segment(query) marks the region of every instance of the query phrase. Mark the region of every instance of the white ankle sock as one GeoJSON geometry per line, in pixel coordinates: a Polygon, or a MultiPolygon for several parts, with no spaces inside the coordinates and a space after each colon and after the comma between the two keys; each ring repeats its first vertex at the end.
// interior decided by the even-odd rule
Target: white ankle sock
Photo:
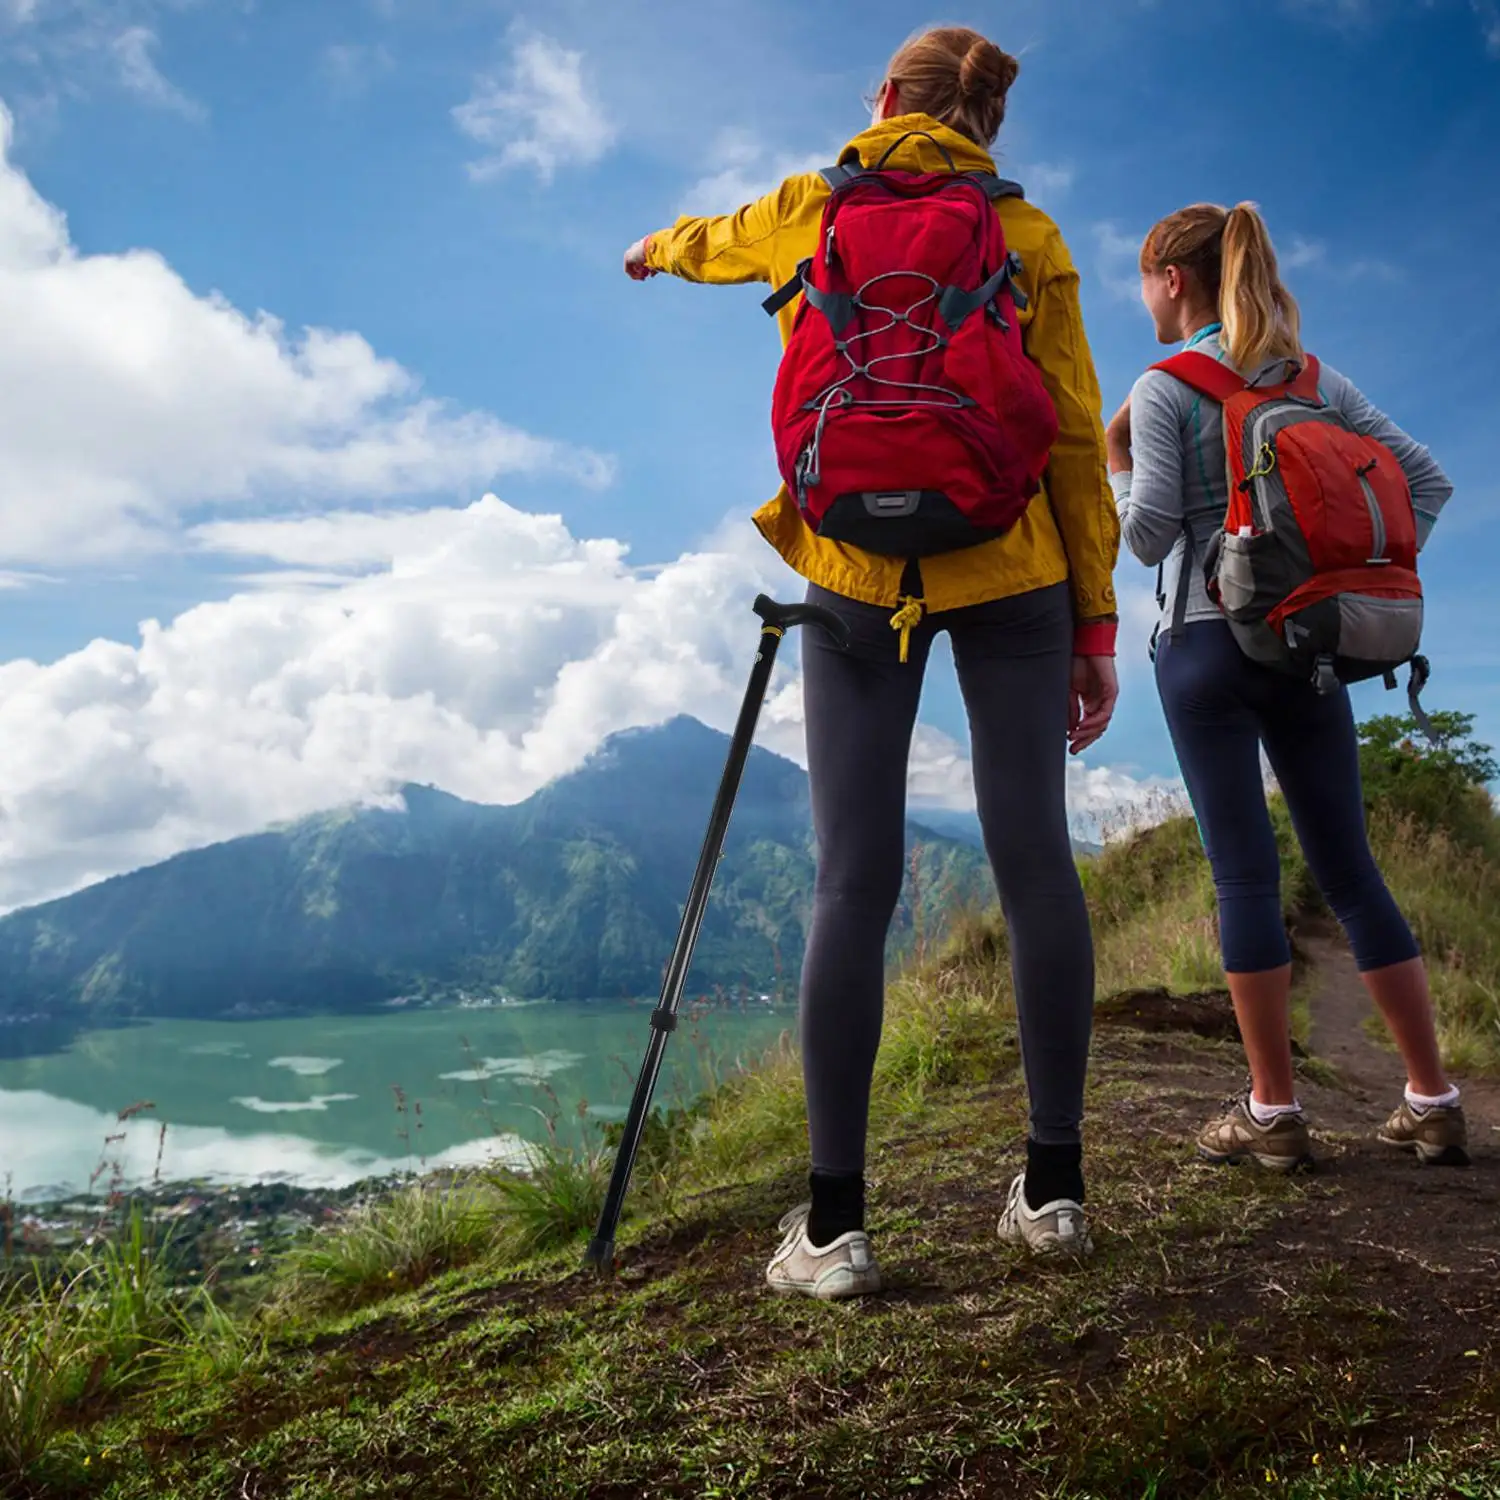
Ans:
{"type": "Polygon", "coordinates": [[[1252,1093],[1249,1098],[1248,1105],[1250,1115],[1257,1124],[1267,1126],[1283,1115],[1298,1115],[1302,1112],[1300,1103],[1295,1101],[1291,1104],[1265,1105],[1259,1102],[1252,1093]]]}
{"type": "Polygon", "coordinates": [[[1435,1108],[1450,1107],[1458,1104],[1461,1092],[1457,1086],[1452,1086],[1445,1094],[1438,1096],[1426,1096],[1414,1093],[1409,1086],[1404,1090],[1406,1102],[1418,1116],[1435,1108]]]}

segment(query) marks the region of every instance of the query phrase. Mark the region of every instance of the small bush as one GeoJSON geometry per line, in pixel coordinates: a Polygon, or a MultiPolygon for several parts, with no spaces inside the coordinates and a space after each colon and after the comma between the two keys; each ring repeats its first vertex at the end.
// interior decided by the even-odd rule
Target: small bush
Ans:
{"type": "MultiPolygon", "coordinates": [[[[498,1197],[506,1241],[522,1257],[563,1247],[595,1228],[603,1207],[613,1160],[612,1152],[579,1152],[553,1142],[533,1149],[527,1170],[498,1172],[489,1179],[498,1197]]],[[[648,1154],[644,1163],[637,1157],[637,1166],[650,1171],[652,1159],[648,1154]]]]}
{"type": "Polygon", "coordinates": [[[84,1336],[78,1309],[79,1289],[76,1279],[48,1287],[39,1276],[33,1285],[23,1281],[12,1286],[0,1306],[0,1474],[26,1475],[45,1455],[57,1434],[65,1408],[85,1386],[95,1359],[84,1336]]]}
{"type": "Polygon", "coordinates": [[[196,1330],[186,1305],[175,1289],[167,1264],[167,1241],[155,1242],[139,1207],[134,1207],[118,1237],[103,1237],[83,1251],[70,1263],[86,1340],[94,1356],[102,1361],[105,1384],[122,1386],[149,1367],[158,1366],[170,1351],[192,1341],[196,1330]]]}
{"type": "Polygon", "coordinates": [[[333,1225],[288,1252],[281,1269],[280,1300],[295,1305],[349,1308],[418,1286],[442,1272],[475,1260],[495,1243],[500,1207],[499,1197],[487,1180],[461,1181],[456,1175],[452,1180],[428,1179],[354,1208],[333,1225]]]}

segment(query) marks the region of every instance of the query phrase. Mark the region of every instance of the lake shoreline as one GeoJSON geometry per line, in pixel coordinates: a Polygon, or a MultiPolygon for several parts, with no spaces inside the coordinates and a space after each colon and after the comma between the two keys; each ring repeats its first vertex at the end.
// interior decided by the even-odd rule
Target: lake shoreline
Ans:
{"type": "Polygon", "coordinates": [[[195,1181],[151,1183],[110,1192],[80,1193],[24,1203],[0,1198],[0,1285],[6,1272],[34,1263],[55,1263],[102,1240],[118,1237],[138,1212],[176,1279],[186,1284],[207,1281],[242,1281],[257,1275],[269,1261],[299,1239],[365,1203],[386,1198],[416,1182],[438,1177],[458,1180],[486,1169],[468,1168],[436,1173],[385,1174],[341,1186],[312,1187],[273,1181],[250,1184],[195,1181]]]}

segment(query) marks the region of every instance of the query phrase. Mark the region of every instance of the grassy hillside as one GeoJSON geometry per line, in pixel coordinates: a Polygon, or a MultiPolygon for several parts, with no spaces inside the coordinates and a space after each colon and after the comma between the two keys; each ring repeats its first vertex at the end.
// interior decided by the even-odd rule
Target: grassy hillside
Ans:
{"type": "MultiPolygon", "coordinates": [[[[1025,1112],[1002,929],[972,918],[893,986],[876,1090],[870,1221],[891,1289],[859,1306],[774,1300],[759,1285],[777,1214],[801,1195],[803,1124],[795,1056],[782,1050],[649,1138],[613,1283],[602,1284],[575,1269],[608,1161],[548,1156],[527,1180],[495,1174],[421,1185],[353,1214],[270,1269],[252,1303],[217,1312],[167,1295],[160,1261],[132,1242],[42,1288],[22,1284],[0,1326],[0,1466],[8,1447],[16,1495],[268,1500],[349,1497],[862,1496],[1065,1497],[1183,1496],[1420,1497],[1500,1495],[1500,1289],[1500,1203],[1492,1147],[1500,1096],[1480,1079],[1468,1085],[1478,1155],[1471,1173],[1425,1172],[1372,1146],[1369,1129],[1399,1089],[1399,1068],[1375,1051],[1369,1077],[1347,1076],[1309,1055],[1298,1087],[1315,1114],[1323,1171],[1295,1180],[1197,1167],[1186,1145],[1192,1128],[1244,1074],[1226,1005],[1210,992],[1210,887],[1190,822],[1174,821],[1108,850],[1088,868],[1103,993],[1088,1106],[1090,1198],[1100,1253],[1086,1268],[1044,1268],[995,1243],[994,1224],[1024,1139],[1025,1112]]],[[[1495,1068],[1500,1027],[1500,838],[1489,802],[1467,774],[1428,769],[1409,785],[1399,740],[1386,776],[1372,759],[1372,828],[1388,872],[1429,947],[1448,1053],[1474,1070],[1495,1068]]],[[[1287,841],[1287,907],[1300,937],[1318,931],[1317,903],[1287,841]]],[[[1315,1015],[1337,963],[1308,937],[1304,990],[1315,1015]]]]}

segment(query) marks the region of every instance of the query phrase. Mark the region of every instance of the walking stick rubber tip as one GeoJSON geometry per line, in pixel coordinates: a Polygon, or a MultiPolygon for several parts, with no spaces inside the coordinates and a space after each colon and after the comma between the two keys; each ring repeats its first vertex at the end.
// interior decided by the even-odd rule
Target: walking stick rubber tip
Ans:
{"type": "Polygon", "coordinates": [[[601,1278],[609,1278],[614,1274],[614,1239],[601,1240],[596,1238],[591,1240],[585,1255],[585,1264],[593,1268],[601,1278]]]}

